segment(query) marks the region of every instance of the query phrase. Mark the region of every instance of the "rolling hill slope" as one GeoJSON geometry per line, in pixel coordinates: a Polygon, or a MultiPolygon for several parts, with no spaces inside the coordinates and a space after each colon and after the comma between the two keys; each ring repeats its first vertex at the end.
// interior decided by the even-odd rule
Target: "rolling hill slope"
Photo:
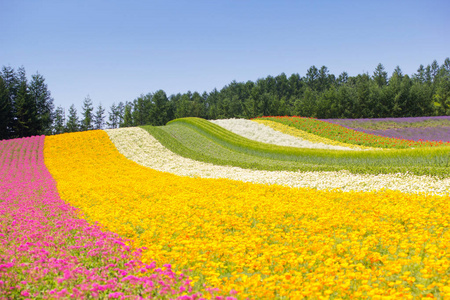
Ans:
{"type": "Polygon", "coordinates": [[[142,126],[162,144],[172,151],[182,156],[196,160],[217,164],[264,170],[315,171],[332,171],[347,170],[353,173],[368,174],[411,173],[417,175],[430,175],[444,177],[450,176],[450,147],[441,147],[413,149],[394,149],[386,151],[371,150],[367,151],[338,151],[319,149],[304,149],[266,144],[250,140],[235,134],[219,126],[205,120],[196,118],[176,119],[162,127],[142,126]]]}

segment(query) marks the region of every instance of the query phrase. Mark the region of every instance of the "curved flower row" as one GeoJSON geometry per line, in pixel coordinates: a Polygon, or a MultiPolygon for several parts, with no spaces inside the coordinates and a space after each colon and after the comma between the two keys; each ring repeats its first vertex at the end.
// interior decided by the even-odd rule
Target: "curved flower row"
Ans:
{"type": "Polygon", "coordinates": [[[112,142],[123,155],[139,164],[157,170],[183,176],[210,178],[225,178],[247,182],[284,185],[292,187],[310,187],[324,190],[339,189],[346,191],[368,191],[388,189],[411,193],[417,193],[426,192],[440,194],[450,194],[450,178],[439,180],[433,177],[402,174],[386,174],[374,175],[352,174],[347,171],[333,172],[304,172],[270,171],[251,170],[227,166],[219,166],[182,157],[168,150],[142,128],[121,128],[117,129],[106,130],[112,142]]]}
{"type": "Polygon", "coordinates": [[[336,124],[323,121],[311,118],[299,117],[282,116],[272,117],[262,117],[258,119],[270,120],[277,122],[303,130],[307,131],[316,135],[351,144],[382,148],[393,148],[400,149],[407,148],[430,147],[449,146],[450,143],[427,141],[417,141],[384,137],[375,135],[368,134],[341,126],[336,124]]]}
{"type": "MultiPolygon", "coordinates": [[[[166,263],[158,269],[154,260],[158,256],[141,256],[142,251],[147,254],[149,250],[144,247],[154,248],[155,245],[134,241],[137,233],[133,228],[133,222],[128,222],[136,216],[132,204],[136,201],[140,202],[144,199],[138,191],[151,179],[147,176],[136,180],[135,176],[139,174],[141,167],[124,158],[111,143],[104,131],[89,131],[84,132],[46,137],[44,152],[46,166],[58,184],[58,192],[63,200],[74,207],[78,208],[83,217],[93,223],[99,222],[103,229],[118,234],[122,237],[131,239],[126,240],[126,244],[138,249],[137,256],[128,262],[130,255],[126,252],[131,248],[125,245],[125,241],[118,238],[108,240],[108,233],[100,236],[107,240],[99,240],[92,244],[76,244],[77,251],[86,251],[95,261],[89,265],[103,276],[110,276],[119,280],[110,280],[103,283],[102,278],[95,273],[98,284],[112,283],[102,289],[116,288],[117,282],[126,287],[130,284],[139,286],[133,289],[118,289],[125,295],[141,296],[147,298],[197,300],[213,297],[219,291],[198,285],[193,293],[191,281],[184,269],[172,270],[171,260],[161,259],[155,260],[166,263]],[[122,245],[126,251],[111,253],[105,251],[111,242],[122,245]],[[117,262],[104,263],[109,257],[120,262],[129,268],[115,273],[117,262]],[[209,292],[204,297],[200,291],[205,291],[209,292]]],[[[67,239],[77,241],[81,239],[80,233],[74,232],[67,239]]],[[[218,296],[218,299],[236,300],[235,298],[218,296]]],[[[162,184],[159,188],[164,189],[166,184],[162,184]]],[[[93,230],[98,232],[99,228],[95,226],[93,230]]]]}
{"type": "Polygon", "coordinates": [[[345,147],[357,150],[363,150],[370,149],[372,150],[377,148],[368,147],[359,145],[349,144],[330,139],[323,137],[298,129],[297,128],[272,121],[263,119],[254,119],[251,121],[264,125],[282,133],[310,141],[314,143],[320,143],[328,145],[345,147]]]}
{"type": "MultiPolygon", "coordinates": [[[[182,296],[191,289],[189,278],[182,274],[177,276],[168,265],[158,270],[154,262],[146,265],[139,261],[142,249],[133,251],[126,245],[126,241],[114,233],[105,231],[81,218],[78,210],[62,201],[58,194],[55,182],[45,166],[43,154],[44,136],[0,141],[0,299],[56,299],[121,298],[157,297],[163,299],[178,297],[178,299],[199,299],[199,294],[191,294],[188,298],[182,296]]],[[[61,152],[54,155],[61,156],[61,152]]]]}
{"type": "Polygon", "coordinates": [[[297,136],[284,133],[268,126],[244,119],[221,119],[219,120],[211,120],[209,121],[224,128],[234,133],[242,136],[246,138],[260,142],[277,145],[304,148],[324,149],[343,150],[351,150],[356,148],[354,146],[353,148],[328,144],[321,142],[313,142],[307,139],[297,136]]]}
{"type": "Polygon", "coordinates": [[[51,137],[46,145],[46,163],[58,182],[58,189],[63,199],[79,208],[90,220],[97,221],[106,228],[134,240],[134,245],[149,247],[142,254],[144,259],[162,261],[172,264],[175,270],[192,269],[196,284],[208,283],[222,290],[237,290],[240,298],[260,299],[317,297],[330,298],[374,298],[382,296],[403,299],[430,295],[437,298],[450,297],[448,271],[449,267],[450,219],[447,196],[417,195],[391,191],[369,192],[331,192],[300,188],[296,189],[275,185],[267,186],[223,179],[188,178],[156,171],[139,165],[127,159],[117,151],[104,131],[91,131],[51,137]]]}

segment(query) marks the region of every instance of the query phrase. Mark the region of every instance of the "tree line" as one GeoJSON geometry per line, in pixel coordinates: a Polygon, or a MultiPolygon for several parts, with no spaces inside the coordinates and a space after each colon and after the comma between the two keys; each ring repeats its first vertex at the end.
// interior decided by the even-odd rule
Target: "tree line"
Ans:
{"type": "Polygon", "coordinates": [[[43,134],[55,134],[96,129],[151,125],[157,126],[165,124],[172,119],[184,117],[199,117],[207,119],[234,118],[249,118],[274,115],[294,115],[318,118],[361,118],[408,117],[442,115],[450,115],[450,59],[446,58],[441,66],[436,60],[426,66],[420,65],[416,73],[410,76],[406,74],[397,66],[390,77],[380,62],[371,75],[367,73],[349,76],[345,71],[338,76],[331,74],[326,66],[319,67],[311,66],[303,77],[298,74],[292,74],[289,78],[283,73],[277,76],[268,76],[255,81],[239,82],[233,81],[219,91],[215,89],[209,93],[188,92],[167,96],[163,90],[142,95],[131,101],[113,103],[107,112],[101,104],[94,108],[93,103],[89,96],[84,99],[80,118],[74,105],[70,106],[67,113],[63,107],[54,108],[53,100],[42,75],[38,73],[32,76],[32,80],[27,82],[24,67],[19,68],[16,73],[11,67],[3,67],[0,77],[0,139],[43,134]]]}

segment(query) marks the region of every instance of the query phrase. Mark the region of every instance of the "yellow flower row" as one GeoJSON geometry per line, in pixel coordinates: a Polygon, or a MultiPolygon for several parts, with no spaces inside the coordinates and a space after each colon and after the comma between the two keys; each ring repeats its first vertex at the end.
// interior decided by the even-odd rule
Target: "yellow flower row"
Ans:
{"type": "Polygon", "coordinates": [[[344,143],[326,138],[318,136],[296,128],[276,122],[268,120],[260,119],[253,119],[252,121],[265,125],[273,129],[281,132],[287,134],[307,140],[313,142],[318,143],[322,143],[328,145],[333,145],[346,147],[350,148],[363,150],[364,149],[377,149],[369,147],[350,144],[344,143]]]}
{"type": "Polygon", "coordinates": [[[450,265],[450,214],[447,197],[408,194],[390,191],[380,192],[338,192],[253,184],[225,179],[210,179],[181,177],[143,167],[127,159],[118,152],[104,131],[90,131],[46,137],[44,151],[46,165],[56,180],[61,198],[81,210],[84,217],[91,222],[98,222],[108,229],[133,240],[133,246],[149,248],[143,252],[143,260],[149,263],[155,259],[159,264],[170,263],[179,271],[190,269],[198,288],[204,283],[227,291],[237,289],[239,298],[299,298],[305,296],[316,298],[337,298],[386,296],[386,298],[409,298],[431,294],[437,297],[449,296],[450,276],[448,272],[450,265]]]}

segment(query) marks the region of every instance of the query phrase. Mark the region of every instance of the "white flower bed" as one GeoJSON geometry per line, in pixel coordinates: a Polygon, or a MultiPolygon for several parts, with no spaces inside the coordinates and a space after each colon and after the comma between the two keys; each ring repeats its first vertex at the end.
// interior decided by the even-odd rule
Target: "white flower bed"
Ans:
{"type": "Polygon", "coordinates": [[[386,174],[374,175],[352,174],[347,171],[331,172],[305,172],[271,171],[250,170],[237,167],[220,166],[184,158],[170,151],[160,144],[156,139],[143,129],[139,128],[121,128],[105,130],[121,154],[139,164],[157,170],[183,176],[210,178],[225,178],[247,182],[284,185],[294,187],[310,187],[323,190],[330,189],[340,189],[344,191],[369,191],[387,189],[413,193],[427,192],[438,194],[450,194],[450,178],[441,180],[428,176],[420,176],[400,174],[386,174]]]}
{"type": "Polygon", "coordinates": [[[334,145],[329,145],[322,143],[316,143],[286,134],[275,130],[267,126],[245,119],[221,119],[219,120],[211,120],[211,122],[224,128],[225,129],[249,139],[260,142],[277,145],[304,148],[324,149],[343,150],[356,150],[352,148],[334,145]]]}

